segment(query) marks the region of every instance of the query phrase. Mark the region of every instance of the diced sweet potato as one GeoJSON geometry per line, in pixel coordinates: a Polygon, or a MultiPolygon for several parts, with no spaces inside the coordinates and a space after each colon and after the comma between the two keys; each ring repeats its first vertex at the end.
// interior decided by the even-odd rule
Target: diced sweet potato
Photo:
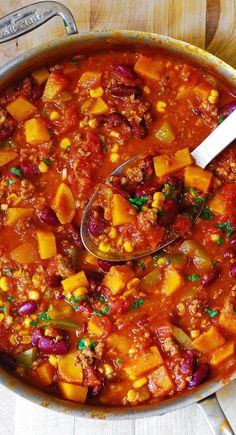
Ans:
{"type": "Polygon", "coordinates": [[[20,96],[6,106],[7,111],[8,111],[13,118],[17,121],[23,121],[25,120],[34,114],[37,109],[34,105],[30,103],[27,99],[21,96],[20,96]]]}
{"type": "Polygon", "coordinates": [[[83,86],[89,87],[93,87],[95,85],[99,85],[101,77],[101,72],[85,71],[81,76],[78,83],[83,86]]]}
{"type": "Polygon", "coordinates": [[[194,240],[185,240],[180,247],[180,251],[184,253],[184,254],[192,259],[196,267],[207,271],[212,268],[212,260],[210,256],[208,254],[205,248],[196,241],[194,240]]]}
{"type": "Polygon", "coordinates": [[[194,93],[198,98],[201,102],[207,101],[208,98],[211,92],[212,88],[208,83],[200,83],[200,84],[195,87],[194,87],[193,91],[194,93]]]}
{"type": "Polygon", "coordinates": [[[86,252],[83,258],[83,259],[86,264],[87,265],[93,269],[98,267],[98,258],[94,256],[94,255],[87,251],[86,252]]]}
{"type": "Polygon", "coordinates": [[[185,167],[192,164],[193,163],[193,159],[190,152],[188,148],[184,148],[176,152],[174,156],[172,157],[166,155],[162,155],[154,157],[153,160],[155,172],[157,177],[162,177],[168,175],[185,167]]]}
{"type": "Polygon", "coordinates": [[[38,250],[37,246],[35,241],[29,241],[22,244],[13,250],[11,251],[10,256],[11,258],[20,264],[25,264],[32,263],[38,260],[39,259],[38,250]]]}
{"type": "Polygon", "coordinates": [[[18,156],[16,152],[12,151],[1,151],[0,154],[0,167],[1,167],[15,159],[18,156]]]}
{"type": "Polygon", "coordinates": [[[103,280],[103,285],[104,285],[109,288],[112,294],[115,295],[118,293],[122,292],[126,288],[126,284],[135,276],[134,272],[127,266],[125,265],[121,265],[123,266],[112,266],[108,273],[105,276],[103,280]]]}
{"type": "Polygon", "coordinates": [[[81,365],[78,361],[76,352],[69,352],[68,354],[60,356],[58,356],[58,373],[60,378],[64,381],[70,382],[81,383],[83,380],[83,370],[81,365]]]}
{"type": "Polygon", "coordinates": [[[46,68],[43,68],[33,71],[32,75],[34,79],[38,85],[42,85],[47,79],[49,75],[49,73],[47,69],[46,68]]]}
{"type": "Polygon", "coordinates": [[[70,188],[64,183],[61,183],[58,188],[55,197],[53,201],[53,206],[59,221],[62,224],[70,223],[72,220],[75,214],[75,203],[73,195],[70,188]]]}
{"type": "Polygon", "coordinates": [[[219,325],[228,332],[233,333],[231,334],[236,334],[236,315],[229,312],[222,311],[219,318],[219,325]]]}
{"type": "Polygon", "coordinates": [[[164,278],[162,290],[165,294],[169,296],[170,295],[180,288],[183,282],[183,277],[180,273],[180,272],[175,269],[172,265],[170,265],[164,269],[164,278]]]}
{"type": "Polygon", "coordinates": [[[15,225],[17,222],[19,220],[23,218],[33,216],[34,212],[34,209],[32,208],[20,208],[11,207],[13,208],[8,208],[6,214],[6,225],[11,226],[15,225]]]}
{"type": "Polygon", "coordinates": [[[65,293],[69,292],[73,292],[75,290],[80,287],[88,287],[89,284],[85,274],[84,271],[81,271],[77,273],[76,274],[62,280],[62,285],[65,293]]]}
{"type": "Polygon", "coordinates": [[[120,334],[113,333],[108,337],[107,341],[110,346],[122,354],[127,354],[129,351],[132,345],[132,340],[129,338],[124,336],[118,335],[120,334]]]}
{"type": "Polygon", "coordinates": [[[165,366],[161,365],[163,366],[158,367],[155,371],[148,376],[149,384],[148,382],[149,389],[154,396],[157,397],[162,397],[170,393],[174,389],[174,385],[172,380],[165,367],[165,366]]]}
{"type": "Polygon", "coordinates": [[[62,397],[65,399],[73,401],[80,403],[84,403],[86,400],[88,389],[88,387],[78,385],[61,381],[59,381],[58,384],[59,391],[62,397]]]}
{"type": "Polygon", "coordinates": [[[196,189],[204,193],[207,193],[210,187],[211,182],[212,178],[212,173],[199,167],[191,166],[190,166],[185,169],[184,178],[185,176],[185,185],[196,189]]]}
{"type": "Polygon", "coordinates": [[[210,210],[214,213],[220,214],[221,215],[225,213],[226,209],[226,203],[221,193],[217,193],[215,197],[208,202],[207,204],[210,210]]]}
{"type": "Polygon", "coordinates": [[[96,115],[103,114],[107,113],[109,109],[107,105],[104,100],[100,97],[98,97],[94,102],[94,103],[91,108],[90,111],[91,114],[96,115]]]}
{"type": "Polygon", "coordinates": [[[143,55],[141,55],[136,63],[134,67],[135,72],[141,76],[145,78],[150,79],[155,81],[159,81],[160,79],[160,74],[164,67],[163,62],[163,61],[158,59],[156,60],[153,59],[143,55]]]}
{"type": "Polygon", "coordinates": [[[37,371],[37,378],[38,382],[44,386],[46,386],[51,385],[51,384],[53,381],[53,379],[55,371],[54,367],[49,363],[48,362],[44,362],[37,368],[36,373],[37,371]]]}
{"type": "Polygon", "coordinates": [[[233,342],[229,342],[214,350],[210,354],[206,355],[211,365],[215,366],[219,364],[223,361],[228,358],[234,354],[234,344],[233,342]]]}
{"type": "Polygon", "coordinates": [[[50,139],[50,135],[47,127],[45,121],[41,118],[31,118],[30,120],[26,121],[24,125],[26,142],[32,145],[38,145],[49,141],[50,139]]]}
{"type": "Polygon", "coordinates": [[[152,346],[149,350],[149,351],[142,354],[137,357],[129,366],[125,367],[125,370],[126,374],[131,378],[129,379],[134,379],[153,369],[154,369],[160,365],[163,364],[163,360],[157,347],[156,346],[152,346]]]}
{"type": "Polygon", "coordinates": [[[220,334],[219,330],[214,326],[212,326],[208,331],[203,333],[197,338],[192,342],[193,346],[198,350],[204,354],[213,350],[221,346],[225,343],[225,341],[224,337],[220,334]]]}
{"type": "Polygon", "coordinates": [[[87,329],[88,329],[89,334],[94,335],[98,337],[103,337],[101,336],[105,333],[104,332],[102,328],[99,324],[99,320],[96,318],[92,318],[94,319],[89,320],[87,329]]]}
{"type": "Polygon", "coordinates": [[[175,140],[175,135],[170,125],[167,121],[163,121],[162,125],[159,128],[156,132],[155,135],[157,139],[163,143],[168,144],[175,140]]]}
{"type": "Polygon", "coordinates": [[[104,388],[101,392],[99,396],[99,402],[103,404],[108,404],[109,406],[113,405],[117,405],[121,404],[123,399],[125,398],[128,390],[128,387],[127,382],[123,381],[118,381],[120,382],[111,383],[107,383],[104,388]]]}
{"type": "Polygon", "coordinates": [[[54,232],[44,231],[37,231],[37,234],[36,232],[39,248],[40,259],[47,259],[53,257],[57,254],[56,241],[55,237],[53,233],[54,232]]]}
{"type": "Polygon", "coordinates": [[[42,101],[53,101],[58,94],[62,92],[65,88],[68,82],[67,79],[61,72],[57,71],[53,71],[49,76],[47,80],[42,99],[44,100],[42,101]]]}
{"type": "Polygon", "coordinates": [[[114,194],[112,200],[112,222],[113,226],[117,226],[126,224],[131,223],[134,221],[136,214],[137,216],[137,212],[135,209],[122,195],[118,194],[114,194]]]}

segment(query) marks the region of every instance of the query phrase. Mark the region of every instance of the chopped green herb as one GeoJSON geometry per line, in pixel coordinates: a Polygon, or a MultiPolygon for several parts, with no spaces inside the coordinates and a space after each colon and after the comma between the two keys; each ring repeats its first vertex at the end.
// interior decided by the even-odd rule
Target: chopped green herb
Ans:
{"type": "Polygon", "coordinates": [[[220,116],[219,119],[219,124],[220,124],[226,119],[222,116],[220,116]]]}
{"type": "Polygon", "coordinates": [[[37,326],[38,321],[36,320],[34,321],[33,321],[29,324],[32,326],[37,326]]]}
{"type": "Polygon", "coordinates": [[[72,309],[75,311],[79,310],[78,309],[78,305],[72,305],[72,309]]]}
{"type": "Polygon", "coordinates": [[[218,244],[216,245],[220,245],[219,246],[223,244],[224,240],[223,238],[219,238],[216,243],[218,244]]]}
{"type": "Polygon", "coordinates": [[[131,309],[134,309],[140,307],[143,303],[143,299],[138,299],[138,300],[132,303],[131,305],[131,309]]]}
{"type": "Polygon", "coordinates": [[[8,267],[4,267],[3,270],[3,275],[8,276],[12,276],[12,275],[16,270],[16,269],[8,267]]]}
{"type": "Polygon", "coordinates": [[[213,218],[213,214],[209,209],[207,206],[205,206],[202,211],[200,215],[201,218],[207,220],[211,220],[213,218]]]}
{"type": "Polygon", "coordinates": [[[206,202],[207,198],[205,197],[200,196],[197,190],[191,187],[185,186],[185,189],[190,192],[194,199],[193,211],[196,212],[197,212],[204,202],[206,202]]]}
{"type": "Polygon", "coordinates": [[[234,309],[232,312],[233,315],[236,315],[236,311],[234,309]]]}
{"type": "Polygon", "coordinates": [[[158,213],[159,213],[160,216],[163,216],[165,214],[165,210],[164,209],[160,209],[158,213]]]}
{"type": "Polygon", "coordinates": [[[81,338],[77,345],[77,347],[79,350],[83,350],[86,346],[85,341],[86,343],[86,339],[85,338],[81,338]]]}
{"type": "Polygon", "coordinates": [[[98,316],[102,316],[107,313],[109,312],[110,308],[109,306],[106,306],[103,310],[99,311],[95,311],[94,310],[93,315],[98,316]]]}
{"type": "Polygon", "coordinates": [[[187,279],[190,281],[199,281],[200,280],[200,276],[196,274],[191,274],[193,275],[187,275],[187,279]]]}
{"type": "Polygon", "coordinates": [[[163,188],[162,191],[166,198],[171,199],[176,199],[176,191],[174,187],[174,186],[171,185],[166,183],[163,188]]]}
{"type": "Polygon", "coordinates": [[[14,300],[14,297],[10,296],[7,296],[7,300],[11,302],[15,301],[14,300]]]}
{"type": "Polygon", "coordinates": [[[229,237],[231,237],[233,233],[233,228],[231,224],[229,224],[231,223],[227,221],[222,224],[216,224],[216,227],[220,229],[221,231],[225,233],[226,231],[226,235],[229,237]]]}
{"type": "Polygon", "coordinates": [[[143,270],[141,271],[145,271],[146,267],[145,263],[144,262],[140,262],[139,265],[139,267],[143,270]]]}
{"type": "Polygon", "coordinates": [[[206,307],[204,311],[208,314],[209,314],[211,318],[213,318],[218,314],[218,310],[212,310],[207,307],[206,307]]]}
{"type": "Polygon", "coordinates": [[[123,360],[125,359],[121,358],[119,360],[118,358],[115,362],[117,363],[115,364],[121,364],[125,361],[123,360]]]}
{"type": "Polygon", "coordinates": [[[1,306],[0,308],[0,312],[5,313],[6,311],[6,310],[5,306],[1,306]]]}
{"type": "Polygon", "coordinates": [[[14,184],[14,182],[10,177],[8,180],[8,185],[10,186],[14,184]]]}
{"type": "Polygon", "coordinates": [[[89,346],[92,351],[94,350],[97,345],[98,344],[94,341],[89,345],[91,346],[89,346]]]}
{"type": "Polygon", "coordinates": [[[12,167],[11,169],[10,167],[10,172],[18,177],[23,177],[23,173],[21,169],[18,167],[12,167]]]}
{"type": "Polygon", "coordinates": [[[146,196],[139,196],[141,197],[130,198],[128,201],[140,210],[141,210],[142,206],[143,205],[147,203],[148,199],[148,197],[146,196]]]}
{"type": "Polygon", "coordinates": [[[53,164],[52,160],[51,159],[46,157],[46,158],[43,159],[44,163],[48,166],[52,166],[53,164]]]}
{"type": "Polygon", "coordinates": [[[187,212],[181,212],[181,215],[185,216],[191,220],[195,219],[194,218],[192,214],[187,212]]]}
{"type": "Polygon", "coordinates": [[[69,300],[69,302],[75,303],[78,302],[84,301],[87,299],[84,297],[71,297],[69,300]]]}
{"type": "Polygon", "coordinates": [[[38,320],[51,320],[51,317],[47,314],[49,313],[42,313],[38,316],[38,320]]]}
{"type": "Polygon", "coordinates": [[[105,155],[108,151],[108,149],[107,144],[103,143],[102,144],[102,151],[105,155]]]}
{"type": "Polygon", "coordinates": [[[165,261],[166,265],[170,265],[171,264],[171,260],[167,258],[165,258],[165,261]]]}

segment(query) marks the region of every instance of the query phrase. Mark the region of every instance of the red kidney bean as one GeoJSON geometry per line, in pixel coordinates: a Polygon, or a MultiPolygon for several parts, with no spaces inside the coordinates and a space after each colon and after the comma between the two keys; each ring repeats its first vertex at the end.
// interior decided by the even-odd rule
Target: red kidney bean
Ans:
{"type": "Polygon", "coordinates": [[[51,288],[59,287],[61,283],[62,279],[62,277],[57,275],[53,275],[51,276],[47,276],[44,280],[45,285],[48,287],[53,287],[51,288]]]}
{"type": "Polygon", "coordinates": [[[132,65],[128,65],[120,64],[115,67],[115,69],[116,73],[120,75],[125,77],[126,78],[131,80],[135,80],[139,78],[135,71],[134,70],[132,65]]]}
{"type": "Polygon", "coordinates": [[[231,248],[225,250],[223,255],[225,259],[232,259],[234,256],[234,250],[231,248]]]}
{"type": "Polygon", "coordinates": [[[167,180],[167,183],[175,189],[176,198],[179,199],[180,199],[183,194],[184,190],[184,184],[183,180],[175,176],[169,176],[167,180]]]}
{"type": "Polygon", "coordinates": [[[230,268],[230,275],[232,278],[236,278],[236,263],[235,264],[234,262],[230,268]]]}
{"type": "Polygon", "coordinates": [[[235,251],[236,251],[236,237],[233,237],[231,240],[230,244],[232,249],[235,251]]]}
{"type": "Polygon", "coordinates": [[[231,101],[233,102],[230,102],[223,106],[220,111],[220,116],[224,117],[224,118],[230,115],[236,108],[236,103],[235,101],[231,101]]]}
{"type": "Polygon", "coordinates": [[[103,209],[101,207],[97,207],[95,211],[91,213],[88,219],[88,229],[91,235],[95,237],[97,237],[102,234],[103,234],[105,226],[104,215],[103,209]]]}
{"type": "Polygon", "coordinates": [[[33,330],[32,335],[32,345],[36,347],[38,346],[38,343],[41,338],[43,338],[44,333],[42,328],[37,328],[33,330]]]}
{"type": "Polygon", "coordinates": [[[100,384],[90,387],[89,386],[88,392],[88,396],[91,397],[96,397],[100,392],[103,387],[101,383],[100,384]]]}
{"type": "Polygon", "coordinates": [[[18,310],[18,314],[21,315],[29,315],[33,313],[34,313],[37,308],[37,306],[36,302],[32,300],[29,300],[22,303],[18,310]]]}
{"type": "Polygon", "coordinates": [[[121,85],[115,85],[110,88],[110,91],[113,96],[121,98],[133,95],[137,98],[141,96],[142,95],[142,91],[140,87],[137,87],[127,86],[123,84],[119,84],[121,85]]]}
{"type": "Polygon", "coordinates": [[[137,187],[135,191],[135,196],[139,197],[140,196],[150,195],[160,190],[159,188],[160,186],[158,185],[156,180],[152,180],[152,181],[142,184],[139,184],[137,187]]]}
{"type": "Polygon", "coordinates": [[[101,283],[103,279],[103,274],[102,274],[98,272],[94,272],[88,271],[86,274],[87,278],[89,282],[89,287],[92,292],[97,290],[101,283]]]}
{"type": "Polygon", "coordinates": [[[29,161],[22,161],[19,166],[23,173],[26,178],[31,178],[35,176],[40,174],[40,172],[38,166],[34,163],[32,161],[28,160],[29,161]]]}
{"type": "Polygon", "coordinates": [[[52,338],[48,337],[43,337],[39,339],[37,346],[42,352],[48,354],[63,355],[67,353],[68,353],[69,349],[68,344],[63,341],[55,342],[52,338]]]}
{"type": "Polygon", "coordinates": [[[219,276],[220,272],[219,267],[214,267],[208,272],[207,272],[202,276],[201,283],[204,286],[202,287],[206,287],[214,282],[219,276]]]}
{"type": "Polygon", "coordinates": [[[36,84],[33,88],[32,91],[31,96],[32,100],[38,100],[43,95],[44,87],[36,84]]]}
{"type": "Polygon", "coordinates": [[[178,206],[175,202],[174,200],[167,200],[163,208],[164,214],[159,216],[158,220],[160,225],[164,226],[168,226],[172,224],[176,217],[178,213],[178,206]]]}
{"type": "Polygon", "coordinates": [[[129,125],[129,123],[126,117],[119,113],[115,112],[106,116],[104,123],[109,127],[112,128],[117,127],[123,124],[129,125]]]}
{"type": "Polygon", "coordinates": [[[144,122],[142,120],[138,125],[134,119],[133,118],[130,122],[130,124],[131,130],[134,136],[140,139],[144,139],[146,137],[147,133],[147,129],[144,122]]]}
{"type": "Polygon", "coordinates": [[[112,266],[113,264],[113,263],[106,260],[98,259],[98,265],[102,270],[104,272],[108,272],[112,266]]]}
{"type": "Polygon", "coordinates": [[[1,351],[0,354],[0,361],[4,367],[8,369],[9,370],[14,370],[16,368],[17,364],[17,363],[16,359],[12,356],[3,351],[1,351]]]}
{"type": "Polygon", "coordinates": [[[199,385],[207,379],[210,373],[210,368],[209,364],[205,363],[204,363],[199,366],[199,367],[195,372],[192,377],[192,379],[189,383],[188,381],[188,387],[191,388],[195,387],[199,385]]]}
{"type": "Polygon", "coordinates": [[[185,359],[180,362],[180,371],[184,374],[189,376],[190,374],[191,376],[193,372],[196,368],[197,364],[197,358],[193,351],[187,351],[184,358],[185,359]]]}
{"type": "Polygon", "coordinates": [[[57,218],[56,214],[53,209],[49,207],[45,207],[38,212],[38,217],[42,223],[48,225],[55,226],[59,224],[58,218],[57,218]]]}

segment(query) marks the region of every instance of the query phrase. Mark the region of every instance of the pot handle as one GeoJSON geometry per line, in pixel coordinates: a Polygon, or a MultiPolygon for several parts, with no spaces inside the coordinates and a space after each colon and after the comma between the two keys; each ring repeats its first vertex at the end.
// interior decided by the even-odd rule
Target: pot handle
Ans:
{"type": "Polygon", "coordinates": [[[67,7],[58,2],[50,1],[43,2],[40,2],[29,5],[15,11],[1,18],[0,19],[0,44],[9,41],[27,33],[43,24],[53,17],[58,15],[62,18],[67,34],[70,35],[78,33],[77,27],[73,16],[67,7]]]}
{"type": "Polygon", "coordinates": [[[211,430],[214,435],[234,435],[234,432],[231,427],[222,409],[219,404],[219,403],[215,394],[214,394],[198,402],[198,405],[203,413],[208,423],[211,430]]]}

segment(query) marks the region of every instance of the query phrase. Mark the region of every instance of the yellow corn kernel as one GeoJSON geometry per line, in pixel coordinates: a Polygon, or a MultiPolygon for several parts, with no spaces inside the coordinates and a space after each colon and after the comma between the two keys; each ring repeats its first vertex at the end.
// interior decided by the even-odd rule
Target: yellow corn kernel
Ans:
{"type": "Polygon", "coordinates": [[[90,119],[88,122],[89,127],[95,129],[98,125],[98,121],[97,120],[93,118],[94,119],[90,119]]]}
{"type": "Polygon", "coordinates": [[[155,192],[153,196],[153,200],[152,205],[153,208],[159,209],[163,206],[165,199],[165,195],[161,192],[155,192]]]}
{"type": "Polygon", "coordinates": [[[119,133],[115,131],[111,131],[110,134],[110,136],[117,138],[119,138],[119,133]]]}
{"type": "Polygon", "coordinates": [[[147,212],[149,209],[150,208],[146,205],[143,205],[142,207],[142,211],[143,211],[147,212]]]}
{"type": "Polygon", "coordinates": [[[133,387],[136,388],[140,388],[146,384],[148,380],[146,377],[141,377],[143,378],[138,379],[133,383],[133,387]]]}
{"type": "Polygon", "coordinates": [[[119,236],[118,241],[117,239],[117,243],[120,247],[123,243],[123,239],[122,236],[119,236]]]}
{"type": "Polygon", "coordinates": [[[5,316],[3,313],[0,313],[0,322],[2,322],[4,320],[5,316]]]}
{"type": "Polygon", "coordinates": [[[1,298],[0,300],[0,306],[1,308],[4,304],[3,300],[1,298]]]}
{"type": "Polygon", "coordinates": [[[32,277],[32,281],[33,285],[38,286],[40,285],[40,276],[38,274],[34,274],[32,277]]]}
{"type": "Polygon", "coordinates": [[[118,144],[114,144],[111,149],[112,152],[116,153],[117,152],[119,148],[118,144]]]}
{"type": "Polygon", "coordinates": [[[119,159],[119,154],[117,153],[111,153],[110,157],[110,161],[113,163],[117,162],[119,159]]]}
{"type": "Polygon", "coordinates": [[[222,183],[220,179],[216,177],[214,177],[214,180],[217,186],[220,186],[222,183]]]}
{"type": "Polygon", "coordinates": [[[133,293],[134,293],[135,289],[132,289],[128,290],[124,291],[124,292],[121,297],[121,298],[125,298],[133,293]]]}
{"type": "Polygon", "coordinates": [[[108,234],[111,239],[115,239],[117,237],[118,233],[116,228],[115,227],[111,227],[111,228],[108,234]]]}
{"type": "Polygon", "coordinates": [[[9,286],[8,285],[7,278],[5,277],[1,277],[0,280],[0,289],[5,292],[8,291],[9,286]]]}
{"type": "Polygon", "coordinates": [[[217,97],[219,96],[219,94],[218,90],[214,89],[211,91],[211,95],[217,97]]]}
{"type": "Polygon", "coordinates": [[[194,339],[200,336],[200,330],[192,330],[190,333],[192,339],[194,339]]]}
{"type": "Polygon", "coordinates": [[[8,314],[5,318],[5,321],[7,325],[11,325],[13,322],[13,317],[9,315],[8,314]]]}
{"type": "Polygon", "coordinates": [[[54,121],[59,119],[60,118],[60,114],[56,111],[52,111],[50,114],[50,116],[49,116],[51,121],[54,121]]]}
{"type": "Polygon", "coordinates": [[[29,299],[37,301],[35,300],[37,300],[41,297],[40,296],[39,292],[38,292],[34,290],[31,291],[30,290],[28,294],[29,298],[29,299]]]}
{"type": "Polygon", "coordinates": [[[132,346],[129,350],[128,354],[129,352],[129,356],[130,355],[134,354],[136,351],[137,350],[133,347],[132,346]]]}
{"type": "Polygon", "coordinates": [[[53,366],[57,366],[57,357],[54,355],[50,355],[48,361],[49,359],[49,363],[53,366]]]}
{"type": "Polygon", "coordinates": [[[178,314],[181,316],[183,316],[185,314],[186,310],[186,309],[183,303],[180,303],[176,306],[178,314]]]}
{"type": "Polygon", "coordinates": [[[32,340],[31,336],[27,335],[29,336],[24,336],[20,341],[21,344],[29,344],[33,341],[32,340]]]}
{"type": "Polygon", "coordinates": [[[13,333],[10,337],[10,342],[13,346],[17,344],[17,342],[14,334],[13,333]]]}
{"type": "Polygon", "coordinates": [[[128,391],[127,396],[127,400],[131,403],[132,403],[138,400],[139,396],[139,393],[136,391],[131,389],[131,390],[128,391]]]}
{"type": "Polygon", "coordinates": [[[166,262],[164,257],[160,257],[157,261],[157,265],[162,266],[166,266],[166,262]]]}
{"type": "Polygon", "coordinates": [[[100,242],[99,246],[99,250],[104,253],[106,253],[110,252],[111,247],[109,243],[101,242],[100,242]]]}
{"type": "Polygon", "coordinates": [[[86,295],[88,291],[89,290],[85,287],[81,287],[77,288],[77,289],[73,291],[73,297],[82,297],[86,295]]]}
{"type": "Polygon", "coordinates": [[[44,333],[45,336],[50,336],[51,332],[51,329],[49,328],[45,328],[44,333]]]}
{"type": "Polygon", "coordinates": [[[157,111],[162,113],[164,112],[167,105],[164,101],[159,100],[156,104],[156,109],[157,111]]]}
{"type": "Polygon", "coordinates": [[[217,102],[219,94],[217,90],[213,89],[213,91],[212,89],[208,98],[208,100],[210,103],[211,104],[215,104],[217,102]]]}
{"type": "Polygon", "coordinates": [[[2,211],[6,211],[8,208],[8,204],[1,204],[1,209],[2,211]]]}
{"type": "Polygon", "coordinates": [[[60,143],[60,147],[64,149],[66,149],[71,146],[71,142],[69,138],[67,137],[66,137],[62,139],[60,143]]]}
{"type": "Polygon", "coordinates": [[[109,376],[113,371],[113,369],[111,365],[106,363],[103,365],[106,376],[109,376]]]}
{"type": "Polygon", "coordinates": [[[125,241],[123,245],[124,248],[126,252],[130,253],[133,252],[134,248],[132,242],[128,241],[125,241]]]}
{"type": "Polygon", "coordinates": [[[39,171],[42,173],[44,173],[48,172],[49,169],[47,164],[44,162],[40,162],[39,167],[39,171]]]}
{"type": "Polygon", "coordinates": [[[143,90],[146,94],[150,94],[150,92],[151,92],[149,87],[148,86],[144,86],[143,89],[143,90]]]}
{"type": "Polygon", "coordinates": [[[216,233],[213,234],[212,233],[210,237],[212,241],[216,242],[220,239],[220,235],[216,233]]]}
{"type": "Polygon", "coordinates": [[[90,96],[93,98],[97,98],[102,96],[104,92],[102,87],[100,86],[95,89],[90,89],[90,96]]]}
{"type": "Polygon", "coordinates": [[[84,128],[85,127],[85,123],[82,119],[79,124],[80,128],[84,128]]]}
{"type": "Polygon", "coordinates": [[[139,285],[140,283],[140,279],[135,277],[136,278],[132,278],[127,284],[127,289],[130,290],[136,289],[139,285]]]}
{"type": "Polygon", "coordinates": [[[27,328],[29,328],[31,324],[32,319],[31,321],[30,317],[26,317],[24,320],[24,326],[27,328]]]}

